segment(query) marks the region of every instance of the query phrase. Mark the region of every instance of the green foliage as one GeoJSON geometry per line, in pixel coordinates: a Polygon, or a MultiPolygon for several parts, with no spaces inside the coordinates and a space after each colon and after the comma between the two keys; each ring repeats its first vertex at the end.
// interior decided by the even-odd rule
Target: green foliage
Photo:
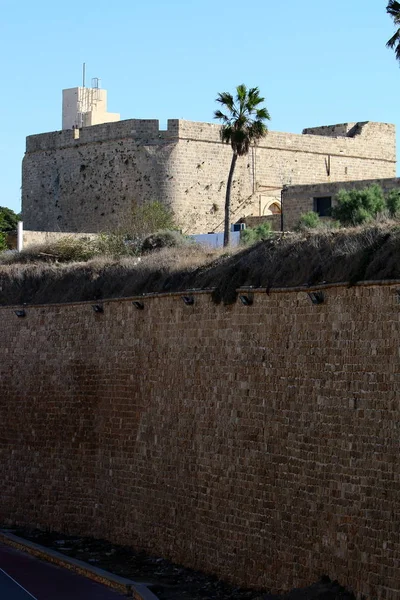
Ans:
{"type": "Polygon", "coordinates": [[[264,107],[259,106],[266,100],[260,94],[258,87],[248,89],[243,83],[236,88],[236,95],[235,100],[230,93],[226,92],[218,94],[216,101],[225,109],[225,114],[220,110],[215,111],[214,117],[222,122],[221,137],[222,141],[231,145],[233,152],[239,156],[246,155],[252,142],[255,143],[267,133],[267,127],[265,121],[270,120],[270,116],[268,110],[264,107]]]}
{"type": "Polygon", "coordinates": [[[172,247],[179,247],[184,246],[191,243],[189,239],[177,231],[172,231],[168,230],[166,231],[161,231],[151,234],[144,239],[142,246],[142,250],[146,252],[158,249],[172,247]]]}
{"type": "Polygon", "coordinates": [[[19,220],[18,214],[17,216],[14,211],[6,207],[0,207],[0,232],[6,233],[14,231],[17,229],[17,224],[19,220]]]}
{"type": "Polygon", "coordinates": [[[2,232],[0,232],[0,253],[8,248],[6,240],[6,235],[2,232]]]}
{"type": "MultiPolygon", "coordinates": [[[[59,262],[84,262],[91,259],[95,254],[94,244],[90,238],[79,238],[71,236],[65,236],[54,242],[50,243],[48,247],[43,248],[43,255],[46,256],[50,260],[56,260],[59,262]]],[[[29,254],[29,248],[25,251],[29,254]]]]}
{"type": "Polygon", "coordinates": [[[345,226],[347,225],[356,226],[371,221],[380,213],[384,210],[386,205],[384,195],[382,190],[379,185],[374,184],[362,190],[340,190],[336,197],[336,205],[332,210],[332,216],[340,221],[341,224],[345,226]]]}
{"type": "Polygon", "coordinates": [[[112,256],[116,258],[126,256],[130,256],[138,254],[139,249],[138,245],[127,240],[125,235],[119,234],[108,234],[102,233],[93,240],[92,245],[96,255],[112,256]]]}
{"type": "Polygon", "coordinates": [[[259,225],[254,228],[247,228],[241,231],[240,238],[240,244],[248,246],[265,239],[271,235],[271,225],[268,221],[259,225]]]}
{"type": "Polygon", "coordinates": [[[387,208],[391,217],[395,218],[400,216],[400,190],[391,190],[386,197],[386,202],[387,208]]]}
{"type": "Polygon", "coordinates": [[[309,211],[309,212],[302,214],[299,221],[297,228],[298,230],[313,229],[319,228],[321,225],[321,221],[319,215],[314,211],[309,211]]]}
{"type": "Polygon", "coordinates": [[[167,205],[157,201],[143,204],[137,204],[133,207],[130,222],[126,228],[126,232],[129,238],[143,240],[145,236],[163,230],[173,230],[177,229],[173,212],[167,205]]]}

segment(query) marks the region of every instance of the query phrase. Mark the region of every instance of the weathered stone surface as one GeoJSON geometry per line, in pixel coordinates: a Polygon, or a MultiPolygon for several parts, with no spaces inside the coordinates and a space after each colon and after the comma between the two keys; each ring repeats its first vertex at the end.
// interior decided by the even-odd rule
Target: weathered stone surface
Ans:
{"type": "MultiPolygon", "coordinates": [[[[83,128],[79,133],[79,139],[75,139],[76,131],[59,131],[27,137],[27,149],[23,164],[22,203],[25,229],[41,231],[95,232],[113,230],[127,226],[134,204],[156,200],[171,206],[184,233],[204,233],[223,230],[223,213],[226,182],[231,160],[231,148],[220,143],[220,127],[216,124],[169,120],[167,131],[159,130],[158,120],[128,120],[83,128]]],[[[246,216],[262,216],[273,197],[280,201],[281,186],[286,185],[392,177],[396,175],[395,134],[394,125],[369,122],[360,124],[347,124],[307,130],[307,134],[299,135],[271,131],[249,155],[238,160],[234,178],[232,201],[232,222],[246,216]]]]}

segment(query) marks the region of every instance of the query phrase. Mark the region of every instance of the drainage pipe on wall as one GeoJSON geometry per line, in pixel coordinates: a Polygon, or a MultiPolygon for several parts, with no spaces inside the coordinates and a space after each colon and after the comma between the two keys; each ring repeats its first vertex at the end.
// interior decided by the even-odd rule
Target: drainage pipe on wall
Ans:
{"type": "Polygon", "coordinates": [[[283,197],[284,193],[288,188],[288,186],[284,184],[281,190],[281,232],[285,231],[284,230],[284,214],[283,197]]]}

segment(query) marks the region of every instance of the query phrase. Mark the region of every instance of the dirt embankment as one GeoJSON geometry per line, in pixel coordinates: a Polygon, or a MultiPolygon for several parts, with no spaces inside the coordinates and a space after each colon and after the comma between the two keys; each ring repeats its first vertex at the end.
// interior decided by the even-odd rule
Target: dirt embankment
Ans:
{"type": "Polygon", "coordinates": [[[102,257],[83,263],[60,263],[52,261],[0,264],[0,305],[60,303],[142,295],[147,293],[178,292],[196,289],[213,289],[213,297],[216,302],[231,303],[235,301],[237,288],[249,286],[270,289],[280,287],[313,286],[328,283],[344,282],[353,285],[360,281],[368,281],[400,279],[400,228],[396,226],[377,226],[368,228],[311,234],[293,234],[273,237],[243,250],[227,253],[211,251],[196,246],[155,251],[140,258],[122,258],[102,257]]]}

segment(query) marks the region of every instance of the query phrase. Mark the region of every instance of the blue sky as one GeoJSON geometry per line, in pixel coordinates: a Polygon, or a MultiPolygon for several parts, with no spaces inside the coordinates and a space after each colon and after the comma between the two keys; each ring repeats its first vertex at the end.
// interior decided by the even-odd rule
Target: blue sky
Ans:
{"type": "Polygon", "coordinates": [[[44,0],[0,0],[2,17],[0,23],[0,50],[2,65],[0,160],[2,180],[0,205],[20,210],[21,163],[27,135],[61,129],[61,89],[80,85],[82,64],[87,63],[87,82],[92,77],[100,77],[109,95],[109,111],[121,113],[121,118],[157,118],[163,126],[169,117],[211,122],[218,91],[232,91],[240,83],[259,87],[271,115],[270,130],[300,132],[306,127],[345,122],[370,120],[396,123],[400,133],[400,69],[393,52],[384,47],[395,27],[386,12],[386,0],[338,0],[328,3],[321,0],[285,0],[254,0],[248,4],[238,0],[168,0],[70,1],[66,3],[44,0]]]}

